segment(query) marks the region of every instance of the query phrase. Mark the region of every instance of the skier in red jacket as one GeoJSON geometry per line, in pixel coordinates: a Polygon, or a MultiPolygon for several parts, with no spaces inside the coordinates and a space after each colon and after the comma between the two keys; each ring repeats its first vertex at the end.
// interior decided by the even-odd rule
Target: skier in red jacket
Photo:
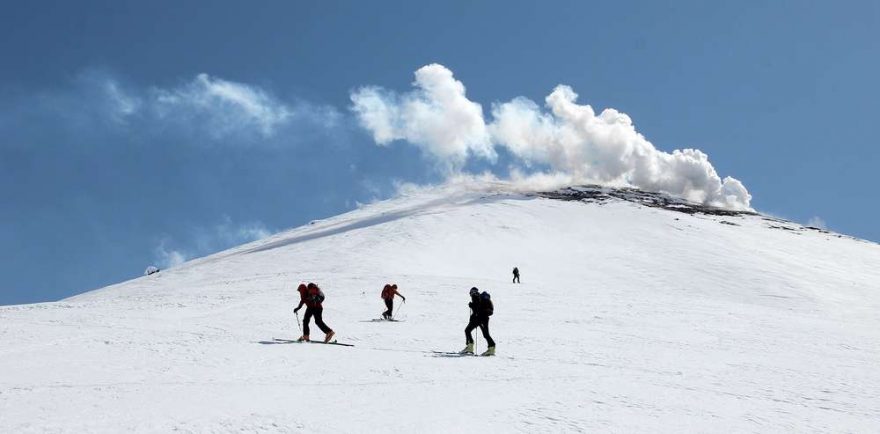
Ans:
{"type": "Polygon", "coordinates": [[[320,288],[314,282],[307,285],[301,283],[297,289],[300,294],[301,299],[299,305],[293,310],[296,314],[305,304],[306,310],[302,324],[303,334],[297,341],[309,341],[309,322],[314,315],[316,325],[326,334],[323,342],[330,342],[335,334],[333,330],[324,323],[322,318],[324,295],[320,288]]]}
{"type": "Polygon", "coordinates": [[[397,284],[386,284],[382,290],[381,297],[384,301],[387,309],[382,315],[384,319],[388,320],[392,319],[393,310],[393,306],[394,296],[396,295],[401,297],[405,303],[406,298],[401,294],[397,290],[397,284]]]}

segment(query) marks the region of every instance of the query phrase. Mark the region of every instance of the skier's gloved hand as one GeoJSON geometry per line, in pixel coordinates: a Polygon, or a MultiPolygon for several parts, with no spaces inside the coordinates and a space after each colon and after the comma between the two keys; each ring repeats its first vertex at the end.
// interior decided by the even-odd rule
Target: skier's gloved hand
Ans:
{"type": "Polygon", "coordinates": [[[301,307],[294,308],[294,313],[298,313],[298,312],[300,308],[301,307]]]}

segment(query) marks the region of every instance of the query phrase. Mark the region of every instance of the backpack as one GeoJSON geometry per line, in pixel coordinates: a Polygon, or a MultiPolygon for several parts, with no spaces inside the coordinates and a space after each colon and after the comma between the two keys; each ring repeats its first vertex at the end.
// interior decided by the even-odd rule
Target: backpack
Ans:
{"type": "Polygon", "coordinates": [[[313,294],[311,295],[311,299],[313,303],[321,303],[324,301],[325,297],[324,293],[319,288],[317,294],[313,294]]]}
{"type": "Polygon", "coordinates": [[[381,293],[381,298],[384,299],[392,298],[393,297],[392,293],[392,289],[391,287],[386,285],[383,289],[381,293]]]}
{"type": "Polygon", "coordinates": [[[490,294],[487,292],[483,292],[480,296],[482,304],[483,310],[487,317],[493,315],[494,311],[494,307],[491,298],[490,294]]]}

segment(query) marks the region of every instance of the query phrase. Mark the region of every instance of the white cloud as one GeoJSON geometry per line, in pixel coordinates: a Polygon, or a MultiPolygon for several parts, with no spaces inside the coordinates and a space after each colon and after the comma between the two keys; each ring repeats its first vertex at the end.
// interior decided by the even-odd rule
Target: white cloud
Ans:
{"type": "Polygon", "coordinates": [[[494,146],[506,147],[524,167],[550,167],[550,178],[569,177],[572,183],[599,183],[605,185],[628,185],[650,191],[664,192],[698,202],[733,209],[750,209],[751,196],[741,182],[733,178],[719,176],[705,153],[695,149],[676,150],[669,153],[658,150],[636,130],[630,117],[614,109],[606,109],[597,115],[592,106],[577,104],[577,95],[569,86],[559,85],[545,99],[546,111],[529,99],[521,97],[492,105],[492,123],[485,122],[480,104],[467,100],[462,83],[454,79],[452,72],[440,65],[431,64],[416,71],[416,90],[400,95],[374,87],[362,88],[352,93],[353,108],[363,126],[380,146],[397,139],[406,140],[454,168],[460,168],[470,155],[495,161],[494,146]]]}
{"type": "Polygon", "coordinates": [[[164,237],[154,251],[156,261],[163,269],[180,264],[190,259],[206,255],[270,236],[272,232],[262,223],[258,221],[236,224],[227,216],[223,216],[220,222],[211,226],[192,229],[185,242],[175,244],[183,244],[189,246],[185,249],[173,249],[168,247],[173,241],[168,237],[164,237]]]}
{"type": "Polygon", "coordinates": [[[140,109],[142,102],[138,97],[131,95],[123,90],[118,82],[112,79],[105,79],[102,85],[110,107],[110,114],[111,118],[118,122],[124,122],[127,117],[133,115],[140,109]]]}
{"type": "Polygon", "coordinates": [[[164,119],[189,120],[198,119],[206,123],[213,135],[222,136],[234,132],[253,129],[265,137],[272,136],[279,127],[287,123],[294,115],[293,110],[266,92],[257,87],[216,78],[205,74],[199,74],[191,82],[176,88],[168,89],[154,88],[150,93],[150,102],[158,117],[164,119]]]}
{"type": "MultiPolygon", "coordinates": [[[[314,134],[333,136],[345,131],[340,127],[345,116],[334,106],[313,104],[302,100],[283,100],[266,90],[254,85],[226,80],[206,74],[200,74],[175,86],[159,87],[139,87],[123,81],[112,74],[97,70],[87,70],[78,75],[70,89],[40,93],[38,97],[23,100],[14,104],[15,110],[0,111],[0,121],[9,116],[50,116],[48,121],[73,129],[74,133],[112,132],[121,132],[141,137],[157,134],[169,134],[186,138],[183,143],[214,143],[224,141],[228,143],[279,143],[270,139],[283,138],[285,143],[294,143],[304,137],[314,134]]],[[[338,141],[339,137],[333,137],[332,143],[338,141]]]]}
{"type": "Polygon", "coordinates": [[[271,235],[271,231],[267,229],[263,223],[257,221],[238,224],[232,221],[230,217],[224,215],[219,223],[211,226],[194,229],[192,234],[194,249],[202,254],[206,254],[264,238],[271,235]]]}
{"type": "Polygon", "coordinates": [[[807,221],[806,225],[812,227],[821,229],[826,230],[828,229],[827,224],[823,219],[817,216],[813,216],[807,221]]]}
{"type": "Polygon", "coordinates": [[[423,67],[415,72],[414,90],[401,95],[388,92],[376,87],[362,87],[351,94],[353,109],[357,114],[362,126],[369,130],[378,144],[385,145],[395,140],[405,140],[420,147],[437,161],[450,168],[460,167],[470,154],[492,160],[496,157],[483,116],[482,106],[467,99],[464,85],[454,78],[451,71],[439,64],[432,64],[423,67]]]}
{"type": "Polygon", "coordinates": [[[186,254],[177,250],[167,248],[168,239],[162,239],[154,251],[156,261],[162,269],[173,267],[182,264],[188,259],[186,254]]]}
{"type": "Polygon", "coordinates": [[[231,225],[231,221],[227,224],[223,224],[217,227],[217,231],[220,236],[235,243],[242,242],[248,242],[266,238],[272,234],[262,222],[252,222],[243,224],[236,227],[231,225]]]}

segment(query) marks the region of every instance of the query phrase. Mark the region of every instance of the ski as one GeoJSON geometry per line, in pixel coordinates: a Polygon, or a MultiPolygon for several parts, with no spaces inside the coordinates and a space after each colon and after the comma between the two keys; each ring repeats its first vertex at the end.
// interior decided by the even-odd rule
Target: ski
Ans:
{"type": "Polygon", "coordinates": [[[354,347],[354,344],[340,343],[335,340],[330,342],[316,341],[302,341],[287,339],[273,338],[273,341],[280,343],[300,343],[321,344],[336,345],[343,346],[354,347]]]}
{"type": "Polygon", "coordinates": [[[344,343],[340,343],[334,340],[334,341],[329,342],[317,341],[309,341],[309,343],[318,344],[337,345],[341,346],[354,347],[354,345],[352,344],[344,343]]]}
{"type": "Polygon", "coordinates": [[[442,351],[431,351],[432,354],[437,357],[465,357],[469,356],[476,357],[494,357],[494,355],[486,355],[471,353],[450,352],[442,351]]]}
{"type": "Polygon", "coordinates": [[[432,351],[433,355],[437,357],[462,357],[475,356],[475,354],[471,353],[450,352],[442,351],[432,351]]]}

